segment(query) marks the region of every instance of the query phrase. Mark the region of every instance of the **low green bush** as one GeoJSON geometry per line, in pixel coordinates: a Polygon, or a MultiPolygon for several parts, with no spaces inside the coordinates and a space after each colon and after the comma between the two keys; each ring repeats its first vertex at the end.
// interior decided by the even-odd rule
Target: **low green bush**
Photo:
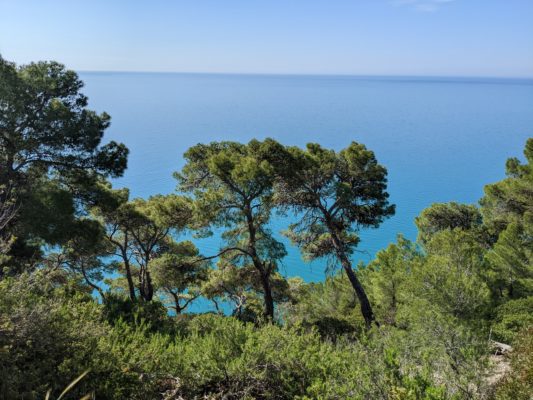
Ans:
{"type": "Polygon", "coordinates": [[[511,369],[503,379],[497,389],[495,397],[498,400],[531,400],[533,391],[533,327],[531,326],[523,330],[517,335],[515,345],[511,354],[511,369]]]}
{"type": "Polygon", "coordinates": [[[509,344],[512,344],[518,332],[528,327],[533,326],[533,296],[519,299],[510,300],[497,308],[493,327],[493,331],[495,339],[509,344]]]}

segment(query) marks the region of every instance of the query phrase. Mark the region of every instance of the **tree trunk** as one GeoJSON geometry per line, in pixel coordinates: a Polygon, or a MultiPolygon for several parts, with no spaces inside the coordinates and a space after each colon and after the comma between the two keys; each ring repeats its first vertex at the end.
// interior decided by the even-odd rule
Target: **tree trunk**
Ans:
{"type": "Polygon", "coordinates": [[[333,242],[336,250],[337,256],[342,266],[348,277],[353,288],[354,289],[359,300],[362,314],[365,320],[366,329],[371,329],[372,322],[379,326],[376,320],[368,298],[364,289],[351,266],[349,259],[342,247],[340,241],[334,233],[332,233],[333,242]]]}
{"type": "Polygon", "coordinates": [[[150,271],[146,271],[146,282],[147,286],[146,295],[147,295],[146,299],[147,301],[151,301],[153,299],[154,291],[150,273],[148,272],[150,271]]]}
{"type": "Polygon", "coordinates": [[[128,281],[129,296],[131,301],[135,301],[136,299],[135,291],[135,287],[132,276],[127,254],[123,251],[122,250],[122,255],[124,262],[124,266],[126,273],[127,283],[128,281]]]}
{"type": "Polygon", "coordinates": [[[182,310],[182,308],[180,305],[180,300],[178,294],[170,290],[168,292],[170,293],[173,298],[175,304],[174,309],[175,307],[176,314],[180,314],[182,310]]]}
{"type": "Polygon", "coordinates": [[[124,264],[124,268],[126,272],[126,276],[128,284],[129,296],[132,302],[136,300],[135,287],[131,271],[128,254],[127,255],[128,241],[128,236],[127,232],[124,236],[123,243],[121,243],[113,239],[112,235],[108,237],[108,240],[120,249],[121,254],[124,264]]]}
{"type": "Polygon", "coordinates": [[[145,265],[139,273],[139,290],[141,297],[144,301],[151,301],[153,298],[153,288],[150,274],[145,265]]]}
{"type": "Polygon", "coordinates": [[[365,325],[369,330],[373,322],[377,324],[369,301],[365,291],[363,287],[358,279],[349,262],[346,257],[346,261],[341,261],[344,269],[349,279],[351,284],[354,289],[359,300],[362,314],[365,320],[365,325]]]}
{"type": "Polygon", "coordinates": [[[105,294],[101,288],[90,280],[88,276],[82,261],[81,266],[81,268],[82,274],[86,283],[91,287],[98,292],[101,297],[103,302],[105,302],[106,298],[105,294]]]}
{"type": "Polygon", "coordinates": [[[264,292],[264,315],[266,319],[271,323],[274,319],[274,304],[270,282],[269,276],[266,274],[261,274],[262,285],[264,292]]]}
{"type": "Polygon", "coordinates": [[[256,243],[256,228],[254,224],[254,220],[250,204],[248,203],[245,208],[244,211],[246,217],[249,236],[248,248],[250,256],[255,267],[259,273],[264,292],[264,315],[268,322],[273,322],[274,318],[274,304],[270,282],[270,269],[266,267],[264,263],[257,254],[256,243]]]}

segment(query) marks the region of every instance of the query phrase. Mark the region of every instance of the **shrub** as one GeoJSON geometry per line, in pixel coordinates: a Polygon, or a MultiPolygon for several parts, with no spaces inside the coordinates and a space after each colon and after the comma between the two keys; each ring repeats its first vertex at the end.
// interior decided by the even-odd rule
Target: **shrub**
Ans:
{"type": "MultiPolygon", "coordinates": [[[[53,395],[65,387],[75,378],[85,371],[95,353],[98,338],[107,334],[108,328],[103,321],[100,306],[86,295],[64,296],[50,286],[47,278],[38,274],[20,276],[17,280],[8,279],[0,282],[0,347],[4,350],[0,354],[0,397],[5,398],[15,397],[24,399],[43,398],[47,390],[51,388],[53,395]]],[[[84,385],[79,385],[80,393],[85,390],[84,385]]]]}
{"type": "Polygon", "coordinates": [[[499,400],[530,400],[533,392],[533,327],[530,327],[521,331],[516,337],[515,345],[511,354],[511,369],[503,379],[497,389],[495,398],[499,400]]]}
{"type": "Polygon", "coordinates": [[[496,339],[508,343],[512,343],[518,332],[528,327],[533,326],[533,296],[526,298],[511,300],[498,307],[496,311],[496,316],[493,327],[493,332],[496,339]]]}

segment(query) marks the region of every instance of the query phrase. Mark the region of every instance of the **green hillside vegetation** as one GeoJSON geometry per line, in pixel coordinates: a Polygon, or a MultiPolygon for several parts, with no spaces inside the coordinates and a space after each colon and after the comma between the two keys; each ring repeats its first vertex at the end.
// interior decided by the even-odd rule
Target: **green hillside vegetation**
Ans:
{"type": "Polygon", "coordinates": [[[246,143],[218,142],[195,145],[184,154],[185,166],[175,173],[177,193],[132,200],[127,189],[114,189],[109,181],[126,171],[128,152],[126,145],[103,140],[111,117],[90,110],[77,74],[52,61],[18,66],[0,58],[0,399],[56,399],[73,380],[90,371],[68,389],[64,399],[385,399],[389,400],[492,399],[531,399],[533,388],[533,137],[525,143],[524,157],[507,160],[505,180],[487,185],[478,205],[452,203],[432,204],[417,217],[418,237],[414,243],[401,235],[367,264],[353,265],[352,256],[359,248],[360,230],[376,228],[395,213],[395,206],[388,201],[387,170],[363,144],[352,142],[339,152],[311,143],[304,148],[286,146],[271,139],[246,143]],[[297,277],[286,279],[278,270],[288,251],[268,223],[280,212],[296,222],[281,233],[299,248],[304,260],[326,259],[328,277],[324,282],[308,283],[297,277]],[[205,237],[220,232],[223,245],[216,254],[204,254],[189,240],[177,240],[185,234],[205,237]],[[212,304],[213,313],[191,314],[188,307],[200,298],[212,304]]]}

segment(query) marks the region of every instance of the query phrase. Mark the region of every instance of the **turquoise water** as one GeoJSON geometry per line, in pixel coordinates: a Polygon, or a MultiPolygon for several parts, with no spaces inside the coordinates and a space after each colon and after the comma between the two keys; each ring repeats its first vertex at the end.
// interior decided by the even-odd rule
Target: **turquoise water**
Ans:
{"type": "MultiPolygon", "coordinates": [[[[521,155],[526,138],[533,136],[533,80],[322,76],[286,76],[130,73],[81,73],[91,108],[111,114],[113,121],[106,138],[125,142],[131,151],[128,169],[124,177],[116,181],[114,185],[130,187],[133,196],[146,197],[153,194],[173,192],[176,184],[171,173],[183,166],[182,154],[193,144],[224,140],[247,142],[251,139],[272,137],[288,145],[304,145],[308,142],[318,142],[327,147],[341,149],[352,141],[362,142],[375,152],[378,160],[388,168],[391,199],[397,206],[397,214],[375,230],[363,232],[358,258],[366,262],[400,233],[412,239],[417,236],[413,218],[432,203],[452,201],[475,203],[482,196],[484,184],[504,178],[504,164],[507,157],[521,155]]],[[[298,275],[309,281],[324,279],[324,262],[304,263],[297,249],[290,248],[280,272],[288,276],[298,275]]],[[[221,243],[215,237],[197,242],[205,255],[216,253],[221,243]]],[[[286,227],[286,221],[277,218],[272,225],[278,231],[286,227]]]]}

